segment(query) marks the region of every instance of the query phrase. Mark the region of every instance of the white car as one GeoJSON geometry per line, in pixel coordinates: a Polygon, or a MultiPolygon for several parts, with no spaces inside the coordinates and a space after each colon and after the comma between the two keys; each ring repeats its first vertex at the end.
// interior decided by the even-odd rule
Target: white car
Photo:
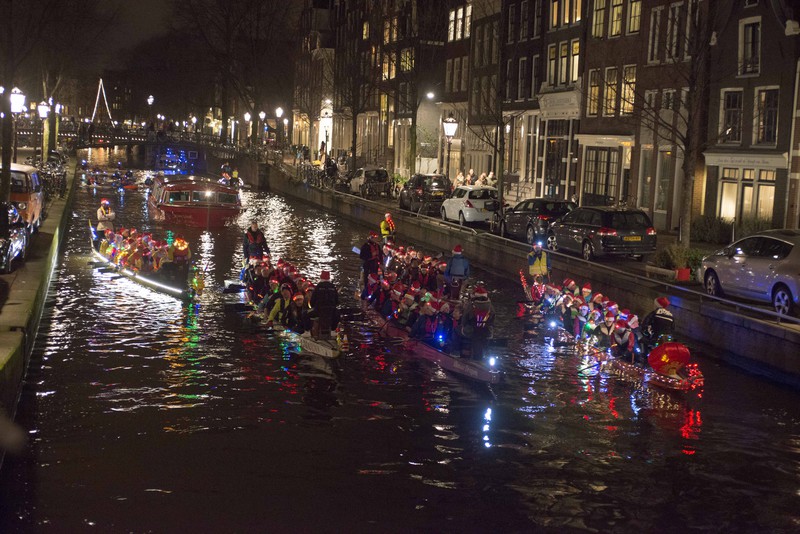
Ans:
{"type": "Polygon", "coordinates": [[[493,213],[497,208],[498,192],[496,188],[487,186],[468,185],[457,187],[450,198],[444,200],[441,209],[441,220],[456,220],[461,224],[476,222],[490,222],[493,213]]]}

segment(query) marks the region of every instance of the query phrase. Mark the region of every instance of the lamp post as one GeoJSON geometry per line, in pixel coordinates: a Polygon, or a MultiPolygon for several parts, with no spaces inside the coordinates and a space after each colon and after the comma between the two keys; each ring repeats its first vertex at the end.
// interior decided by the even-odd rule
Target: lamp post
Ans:
{"type": "Polygon", "coordinates": [[[25,105],[25,96],[18,87],[14,87],[9,96],[12,116],[11,118],[14,129],[13,136],[13,151],[12,162],[17,163],[18,144],[16,124],[16,119],[15,115],[18,115],[23,112],[25,105]]]}
{"type": "Polygon", "coordinates": [[[259,140],[259,144],[263,145],[264,143],[264,135],[263,124],[266,117],[266,113],[264,111],[260,111],[258,115],[259,119],[259,134],[258,136],[259,140]]]}
{"type": "Polygon", "coordinates": [[[449,181],[450,161],[450,156],[452,140],[456,133],[458,127],[458,123],[451,112],[447,118],[443,120],[443,127],[447,144],[447,151],[446,172],[445,174],[449,181]]]}
{"type": "MultiPolygon", "coordinates": [[[[45,127],[46,121],[50,111],[50,105],[45,101],[41,101],[37,107],[38,114],[41,121],[41,131],[40,129],[41,137],[42,161],[45,161],[45,156],[47,144],[47,140],[45,134],[45,127]]],[[[34,161],[36,158],[36,148],[34,154],[34,161]]]]}
{"type": "Polygon", "coordinates": [[[287,145],[288,143],[288,118],[284,118],[283,120],[284,128],[284,141],[287,145]]]}
{"type": "Polygon", "coordinates": [[[147,97],[146,101],[149,107],[148,118],[152,123],[153,118],[152,111],[152,107],[155,100],[153,95],[152,94],[147,97]]]}
{"type": "Polygon", "coordinates": [[[245,112],[244,117],[244,119],[246,123],[245,138],[248,145],[251,138],[251,133],[252,127],[251,120],[252,116],[249,112],[245,112]]]}
{"type": "MultiPolygon", "coordinates": [[[[275,113],[279,123],[280,123],[280,119],[282,118],[284,110],[283,111],[282,107],[277,107],[275,111],[275,113]]],[[[281,140],[279,136],[279,140],[278,138],[277,140],[279,144],[281,140]]]]}

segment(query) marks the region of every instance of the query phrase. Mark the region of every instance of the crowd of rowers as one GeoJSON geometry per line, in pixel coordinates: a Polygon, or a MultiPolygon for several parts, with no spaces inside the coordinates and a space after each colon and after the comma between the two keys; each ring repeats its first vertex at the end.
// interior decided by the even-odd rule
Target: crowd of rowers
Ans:
{"type": "Polygon", "coordinates": [[[100,229],[98,249],[99,253],[117,265],[138,273],[155,273],[168,270],[172,267],[188,267],[192,254],[188,242],[178,234],[171,242],[154,239],[151,233],[140,233],[134,228],[122,228],[115,232],[112,228],[100,229]]]}
{"type": "Polygon", "coordinates": [[[336,330],[339,321],[337,289],[331,281],[330,272],[324,270],[317,285],[300,274],[299,270],[290,262],[280,259],[273,265],[270,256],[270,250],[263,232],[259,227],[258,222],[254,220],[243,236],[243,254],[246,267],[242,273],[241,278],[246,288],[250,304],[256,308],[251,316],[265,319],[268,326],[280,325],[299,334],[309,333],[316,338],[329,338],[331,330],[336,330]]]}
{"type": "Polygon", "coordinates": [[[427,255],[411,246],[399,246],[390,241],[380,244],[376,232],[372,232],[360,250],[364,278],[361,299],[394,325],[407,331],[409,336],[423,341],[440,350],[459,355],[469,354],[473,359],[480,359],[490,337],[495,314],[486,289],[480,281],[473,285],[469,294],[462,297],[461,290],[470,275],[470,265],[459,244],[452,249],[452,256],[447,260],[427,255]]]}
{"type": "Polygon", "coordinates": [[[568,278],[563,281],[561,286],[545,283],[542,275],[536,274],[532,285],[528,287],[524,276],[522,280],[528,302],[520,304],[519,316],[527,317],[529,327],[534,327],[542,323],[551,328],[554,324],[562,327],[578,341],[584,342],[601,351],[610,351],[615,357],[643,364],[648,353],[655,345],[672,338],[675,318],[669,310],[670,302],[666,297],[655,298],[655,307],[640,324],[638,316],[628,309],[621,308],[617,303],[601,293],[592,291],[591,284],[587,282],[580,287],[574,280],[568,278]]]}

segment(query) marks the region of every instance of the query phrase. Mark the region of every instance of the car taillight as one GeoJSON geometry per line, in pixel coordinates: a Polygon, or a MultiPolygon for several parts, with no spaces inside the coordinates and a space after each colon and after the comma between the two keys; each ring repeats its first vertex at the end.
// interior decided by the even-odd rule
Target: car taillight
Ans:
{"type": "Polygon", "coordinates": [[[614,229],[606,227],[600,227],[602,228],[598,229],[597,234],[598,235],[602,237],[611,236],[616,236],[618,232],[614,229]]]}
{"type": "Polygon", "coordinates": [[[650,227],[648,229],[647,227],[646,234],[649,235],[656,235],[657,233],[655,229],[656,228],[650,227]]]}
{"type": "Polygon", "coordinates": [[[550,219],[550,217],[546,215],[538,215],[538,219],[544,221],[546,221],[550,219]]]}
{"type": "Polygon", "coordinates": [[[464,205],[468,208],[474,208],[473,204],[468,200],[466,200],[464,205]]]}

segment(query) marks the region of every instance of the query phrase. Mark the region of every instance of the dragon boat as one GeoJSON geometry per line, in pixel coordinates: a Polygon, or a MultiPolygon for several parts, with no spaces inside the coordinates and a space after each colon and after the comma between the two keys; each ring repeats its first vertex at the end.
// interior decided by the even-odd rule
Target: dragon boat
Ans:
{"type": "Polygon", "coordinates": [[[670,341],[659,344],[651,350],[647,357],[649,368],[641,367],[617,357],[610,352],[599,349],[584,341],[576,340],[573,335],[561,327],[555,327],[552,339],[555,345],[574,347],[576,352],[586,354],[595,360],[599,366],[603,369],[637,381],[671,391],[691,391],[704,387],[704,377],[696,363],[690,363],[691,355],[688,347],[678,342],[670,341]]]}
{"type": "Polygon", "coordinates": [[[398,339],[404,351],[414,356],[434,362],[443,369],[461,377],[475,381],[490,384],[498,384],[502,378],[502,374],[496,367],[496,358],[490,357],[488,363],[459,357],[444,351],[440,350],[421,340],[411,338],[405,328],[393,321],[383,318],[377,311],[367,306],[362,306],[368,321],[379,328],[379,335],[385,339],[398,339]]]}
{"type": "Polygon", "coordinates": [[[94,260],[93,265],[134,282],[156,292],[189,302],[193,301],[203,292],[205,285],[203,272],[190,264],[187,269],[168,269],[153,273],[141,273],[137,271],[116,263],[100,252],[97,245],[101,242],[97,238],[96,230],[89,222],[90,236],[90,245],[94,260]]]}

